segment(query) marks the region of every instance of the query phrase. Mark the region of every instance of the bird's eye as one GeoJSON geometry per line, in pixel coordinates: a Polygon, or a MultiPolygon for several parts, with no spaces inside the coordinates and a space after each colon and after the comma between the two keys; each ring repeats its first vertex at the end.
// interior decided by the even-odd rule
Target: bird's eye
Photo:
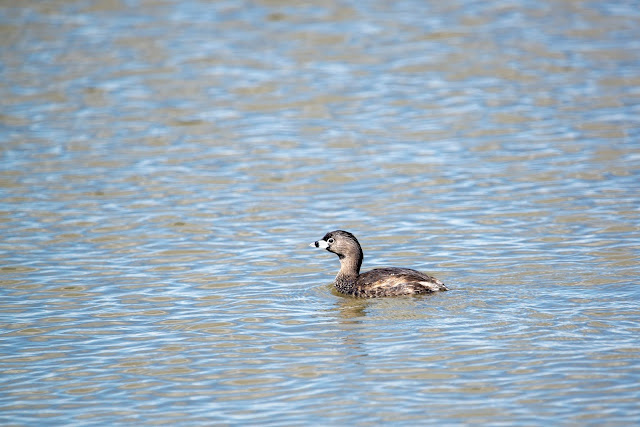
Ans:
{"type": "Polygon", "coordinates": [[[330,244],[334,243],[334,238],[330,238],[326,241],[330,244]]]}

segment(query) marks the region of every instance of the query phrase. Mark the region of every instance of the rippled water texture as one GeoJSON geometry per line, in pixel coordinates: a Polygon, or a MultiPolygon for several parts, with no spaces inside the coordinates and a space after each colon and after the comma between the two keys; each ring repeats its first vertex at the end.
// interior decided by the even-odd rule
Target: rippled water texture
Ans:
{"type": "Polygon", "coordinates": [[[245,425],[457,425],[635,425],[640,419],[640,251],[640,9],[634,1],[341,1],[311,2],[251,1],[56,0],[41,2],[2,2],[0,9],[0,198],[0,424],[25,425],[245,425]],[[353,232],[365,247],[364,269],[386,265],[417,268],[442,279],[452,291],[430,296],[360,301],[336,295],[330,284],[339,266],[335,255],[306,246],[337,227],[353,232]]]}

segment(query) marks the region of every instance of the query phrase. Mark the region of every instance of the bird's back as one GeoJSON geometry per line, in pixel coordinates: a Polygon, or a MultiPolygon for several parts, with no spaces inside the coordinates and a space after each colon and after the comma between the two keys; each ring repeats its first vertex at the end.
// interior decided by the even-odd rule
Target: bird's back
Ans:
{"type": "Polygon", "coordinates": [[[413,269],[388,267],[390,268],[377,268],[361,274],[358,277],[354,289],[354,295],[361,297],[373,297],[423,294],[448,290],[443,282],[433,277],[413,269]]]}

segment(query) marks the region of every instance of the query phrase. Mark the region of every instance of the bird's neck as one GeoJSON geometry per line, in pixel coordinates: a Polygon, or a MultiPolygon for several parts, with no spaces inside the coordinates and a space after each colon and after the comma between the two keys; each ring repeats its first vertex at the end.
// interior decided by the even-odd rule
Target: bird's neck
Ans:
{"type": "Polygon", "coordinates": [[[346,276],[351,277],[349,276],[358,277],[362,261],[362,257],[354,257],[342,256],[339,257],[341,266],[338,276],[346,276]]]}
{"type": "Polygon", "coordinates": [[[353,291],[359,272],[361,264],[361,260],[347,257],[341,257],[340,259],[341,267],[335,279],[335,285],[339,292],[350,294],[353,291]]]}

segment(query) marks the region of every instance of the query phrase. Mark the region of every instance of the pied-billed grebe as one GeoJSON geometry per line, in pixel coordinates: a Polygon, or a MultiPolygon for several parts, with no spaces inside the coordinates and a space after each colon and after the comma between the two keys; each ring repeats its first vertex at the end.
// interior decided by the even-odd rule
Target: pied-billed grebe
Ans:
{"type": "Polygon", "coordinates": [[[322,248],[339,256],[341,267],[335,279],[335,287],[339,292],[353,296],[369,298],[376,297],[406,295],[423,294],[448,290],[444,283],[435,278],[415,270],[406,268],[377,268],[362,274],[359,273],[363,258],[363,252],[359,243],[354,235],[341,229],[327,233],[321,240],[309,244],[313,247],[322,248]]]}

